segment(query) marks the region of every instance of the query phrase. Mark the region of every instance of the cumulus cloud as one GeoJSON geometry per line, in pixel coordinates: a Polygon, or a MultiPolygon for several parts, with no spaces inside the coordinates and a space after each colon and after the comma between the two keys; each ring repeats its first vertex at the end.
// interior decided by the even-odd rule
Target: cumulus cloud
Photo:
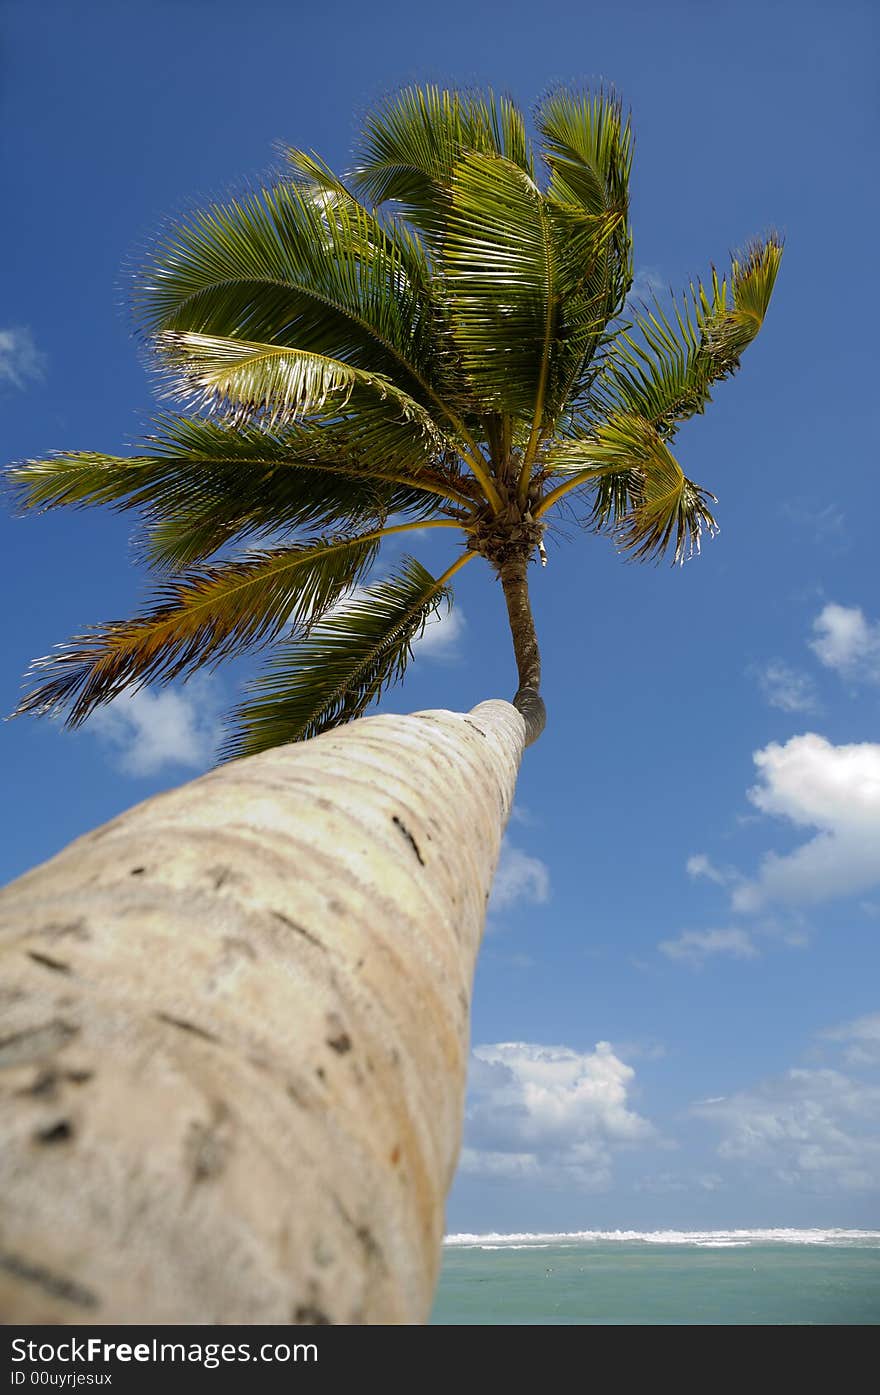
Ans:
{"type": "Polygon", "coordinates": [[[787,855],[767,854],[756,877],[739,885],[733,893],[733,907],[742,911],[755,911],[771,901],[793,904],[816,903],[833,897],[861,893],[880,883],[880,744],[866,743],[836,746],[813,732],[781,744],[773,743],[753,755],[760,782],[749,791],[750,801],[764,813],[783,818],[797,826],[817,829],[816,835],[787,855]]]}
{"type": "Polygon", "coordinates": [[[775,659],[756,671],[758,685],[767,702],[772,706],[787,712],[802,712],[815,711],[818,705],[813,682],[810,676],[792,668],[781,661],[775,659]]]}
{"type": "Polygon", "coordinates": [[[85,729],[98,737],[111,751],[117,768],[129,775],[139,777],[153,775],[169,767],[203,769],[209,765],[216,751],[220,730],[213,690],[209,680],[197,676],[179,690],[165,689],[154,692],[144,689],[131,695],[123,694],[93,714],[85,729]]]}
{"type": "Polygon", "coordinates": [[[616,1056],[609,1043],[600,1041],[592,1052],[579,1052],[570,1048],[519,1042],[478,1046],[472,1056],[465,1129],[465,1145],[461,1166],[464,1172],[600,1190],[611,1181],[614,1149],[646,1143],[655,1139],[652,1126],[628,1106],[635,1072],[616,1056]]]}
{"type": "Polygon", "coordinates": [[[429,619],[422,634],[413,644],[413,651],[416,656],[440,660],[451,660],[459,657],[462,641],[467,623],[464,613],[460,607],[445,608],[442,604],[429,619]]]}
{"type": "Polygon", "coordinates": [[[823,665],[836,671],[843,677],[851,681],[880,682],[880,622],[870,622],[859,607],[848,607],[829,602],[813,622],[814,637],[809,646],[823,665]]]}
{"type": "Polygon", "coordinates": [[[725,1160],[769,1171],[781,1182],[811,1190],[859,1190],[877,1187],[880,1174],[880,1146],[875,1133],[880,1116],[880,1088],[859,1082],[838,1071],[793,1069],[750,1090],[694,1106],[692,1112],[719,1130],[718,1156],[725,1160]]]}
{"type": "Polygon", "coordinates": [[[488,909],[489,914],[497,913],[525,904],[544,904],[550,899],[550,879],[548,867],[542,860],[527,853],[514,845],[505,837],[503,841],[488,909]]]}
{"type": "Polygon", "coordinates": [[[37,347],[30,329],[24,326],[0,328],[0,383],[23,391],[31,383],[43,379],[47,358],[37,347]]]}
{"type": "Polygon", "coordinates": [[[758,957],[758,951],[747,932],[738,928],[730,928],[704,931],[688,931],[673,939],[661,941],[658,946],[659,951],[672,960],[683,962],[694,968],[701,968],[710,957],[725,955],[738,959],[752,959],[758,957]]]}
{"type": "Polygon", "coordinates": [[[827,1039],[846,1044],[845,1059],[850,1065],[867,1065],[880,1064],[880,1012],[860,1017],[825,1031],[822,1035],[827,1039]]]}

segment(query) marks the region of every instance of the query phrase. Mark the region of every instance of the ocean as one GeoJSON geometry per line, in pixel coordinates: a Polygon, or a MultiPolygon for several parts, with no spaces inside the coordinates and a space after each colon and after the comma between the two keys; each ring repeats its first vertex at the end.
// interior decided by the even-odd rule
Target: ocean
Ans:
{"type": "Polygon", "coordinates": [[[432,1320],[432,1324],[579,1325],[827,1324],[860,1325],[880,1323],[880,1231],[757,1229],[720,1231],[578,1232],[564,1234],[450,1235],[445,1242],[443,1265],[432,1320]]]}

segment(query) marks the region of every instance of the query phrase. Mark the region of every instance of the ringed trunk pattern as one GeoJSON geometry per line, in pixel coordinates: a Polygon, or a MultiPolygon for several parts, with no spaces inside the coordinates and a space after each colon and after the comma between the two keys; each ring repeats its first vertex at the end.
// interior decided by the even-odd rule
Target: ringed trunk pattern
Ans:
{"type": "Polygon", "coordinates": [[[511,704],[492,700],[465,715],[442,711],[363,719],[312,740],[235,762],[139,806],[77,841],[0,893],[3,1024],[0,1030],[0,1197],[0,1308],[5,1322],[422,1323],[429,1314],[439,1262],[445,1198],[459,1153],[473,970],[494,870],[525,740],[525,721],[511,704]]]}

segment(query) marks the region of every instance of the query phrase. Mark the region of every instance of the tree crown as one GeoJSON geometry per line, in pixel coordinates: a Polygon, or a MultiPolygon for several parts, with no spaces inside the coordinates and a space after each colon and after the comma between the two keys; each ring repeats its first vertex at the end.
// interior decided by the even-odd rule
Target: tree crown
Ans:
{"type": "MultiPolygon", "coordinates": [[[[39,680],[18,711],[65,711],[72,725],[132,685],[173,679],[253,646],[276,642],[277,654],[234,715],[225,754],[241,755],[312,735],[359,715],[404,671],[415,640],[463,564],[482,555],[507,583],[544,550],[544,530],[562,501],[590,529],[609,533],[629,556],[683,561],[715,527],[711,495],[686,477],[669,447],[681,422],[706,408],[714,384],[732,375],[762,325],[780,262],[782,242],[773,234],[664,304],[632,304],[633,264],[629,211],[632,123],[612,93],[553,92],[535,110],[533,143],[523,113],[506,97],[426,87],[403,90],[366,118],[349,176],[341,179],[313,154],[287,148],[285,172],[273,183],[193,215],[159,240],[135,285],[134,310],[170,397],[183,409],[159,418],[141,453],[127,459],[80,451],[11,467],[13,485],[27,509],[104,504],[142,514],[142,554],[164,576],[152,607],[131,620],[97,626],[35,665],[39,680]],[[408,557],[392,574],[365,585],[384,536],[425,527],[456,528],[464,546],[439,578],[408,557]]],[[[523,639],[508,605],[522,680],[523,639]]]]}

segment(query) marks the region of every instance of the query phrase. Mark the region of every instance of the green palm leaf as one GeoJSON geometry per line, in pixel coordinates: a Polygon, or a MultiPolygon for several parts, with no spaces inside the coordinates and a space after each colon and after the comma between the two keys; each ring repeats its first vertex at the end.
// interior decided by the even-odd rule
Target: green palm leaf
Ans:
{"type": "Polygon", "coordinates": [[[346,363],[395,382],[407,392],[430,398],[428,382],[436,361],[431,302],[423,261],[414,259],[411,241],[403,250],[355,200],[334,200],[332,211],[308,189],[289,182],[198,214],[159,246],[136,291],[136,311],[147,332],[175,331],[289,347],[346,363]]]}
{"type": "Polygon", "coordinates": [[[269,670],[251,685],[249,699],[232,715],[237,727],[227,741],[223,754],[227,757],[244,756],[292,741],[305,739],[361,715],[384,690],[401,678],[412,655],[412,644],[443,597],[449,592],[414,559],[406,558],[397,574],[355,594],[313,627],[304,639],[291,645],[273,663],[269,670]]]}
{"type": "Polygon", "coordinates": [[[608,212],[597,216],[546,201],[529,174],[496,155],[465,154],[454,168],[443,256],[451,330],[469,381],[476,385],[486,406],[540,424],[559,384],[570,376],[572,360],[580,362],[604,326],[607,316],[601,292],[606,251],[620,215],[608,212]]]}
{"type": "Polygon", "coordinates": [[[348,405],[355,387],[373,393],[385,408],[381,415],[414,425],[436,449],[447,444],[426,410],[384,376],[366,371],[344,361],[297,348],[181,331],[164,331],[154,339],[170,380],[169,391],[198,407],[243,410],[248,416],[256,414],[272,428],[281,423],[306,417],[336,419],[348,405]]]}
{"type": "Polygon", "coordinates": [[[536,116],[536,124],[544,140],[543,154],[551,173],[548,196],[563,203],[579,203],[590,213],[599,214],[612,210],[625,216],[628,210],[630,177],[632,164],[632,132],[629,118],[624,118],[621,103],[609,93],[588,94],[561,90],[550,95],[540,104],[536,116]]]}
{"type": "Polygon", "coordinates": [[[548,457],[547,466],[557,471],[571,471],[593,491],[594,500],[590,520],[598,529],[610,528],[619,546],[637,560],[658,559],[671,549],[673,562],[680,563],[698,549],[704,530],[711,536],[718,530],[708,502],[715,497],[686,478],[670,450],[651,423],[634,414],[619,413],[608,418],[590,438],[561,442],[548,457]]]}
{"type": "Polygon", "coordinates": [[[500,155],[530,175],[534,174],[533,159],[522,115],[509,99],[489,91],[484,95],[443,90],[433,86],[401,90],[366,118],[351,182],[376,205],[394,201],[410,221],[429,235],[437,233],[445,215],[447,196],[456,163],[466,151],[500,155]]]}
{"type": "Polygon", "coordinates": [[[671,436],[680,422],[706,409],[712,385],[737,371],[743,351],[759,333],[769,303],[782,255],[781,241],[773,237],[750,248],[742,262],[734,259],[729,283],[713,273],[711,291],[701,283],[691,286],[682,303],[674,305],[671,317],[656,304],[649,313],[632,315],[636,334],[624,333],[615,342],[595,391],[595,400],[609,410],[633,411],[651,421],[663,437],[671,436]]]}
{"type": "Polygon", "coordinates": [[[112,622],[71,640],[60,652],[38,661],[32,670],[49,676],[22,700],[17,711],[46,713],[69,707],[68,725],[77,726],[100,704],[109,701],[129,687],[158,679],[164,682],[276,637],[288,626],[308,627],[364,574],[376,555],[378,534],[316,542],[300,547],[271,550],[243,561],[212,567],[169,581],[159,593],[159,603],[145,615],[128,621],[112,622]]]}
{"type": "Polygon", "coordinates": [[[275,530],[353,528],[381,522],[391,512],[424,519],[452,500],[466,501],[449,481],[424,467],[416,479],[392,468],[378,468],[373,460],[394,455],[395,436],[389,436],[386,452],[364,452],[361,418],[351,430],[344,420],[332,427],[293,426],[276,433],[196,418],[168,417],[159,420],[157,434],[147,439],[149,454],[126,458],[81,452],[11,466],[7,476],[20,506],[31,509],[107,504],[119,510],[140,510],[146,521],[146,559],[156,566],[178,568],[202,561],[231,541],[275,530]]]}

